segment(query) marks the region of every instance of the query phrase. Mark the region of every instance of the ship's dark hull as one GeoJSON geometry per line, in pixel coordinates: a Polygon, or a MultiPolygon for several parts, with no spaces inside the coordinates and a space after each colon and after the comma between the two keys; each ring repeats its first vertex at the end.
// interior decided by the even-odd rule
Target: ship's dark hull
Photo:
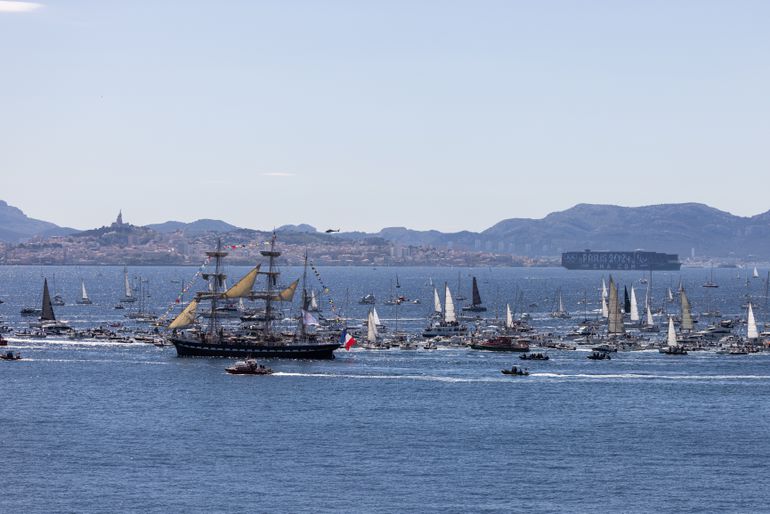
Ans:
{"type": "Polygon", "coordinates": [[[567,252],[562,254],[562,266],[567,269],[574,270],[612,270],[677,271],[681,269],[681,264],[678,260],[678,255],[653,252],[637,251],[624,252],[620,251],[598,252],[586,251],[584,252],[567,252]]]}
{"type": "Polygon", "coordinates": [[[179,357],[201,357],[272,358],[305,359],[314,359],[325,360],[334,359],[334,351],[340,347],[339,343],[278,344],[230,343],[211,343],[178,338],[171,338],[179,357]]]}

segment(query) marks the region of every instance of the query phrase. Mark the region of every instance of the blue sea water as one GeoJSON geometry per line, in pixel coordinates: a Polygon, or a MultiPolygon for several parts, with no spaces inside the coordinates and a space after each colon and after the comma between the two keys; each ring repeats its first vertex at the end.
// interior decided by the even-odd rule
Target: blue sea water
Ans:
{"type": "MultiPolygon", "coordinates": [[[[769,511],[770,489],[766,469],[770,453],[770,354],[731,357],[702,352],[678,358],[651,352],[618,353],[611,361],[589,361],[583,351],[550,351],[551,361],[527,363],[531,377],[504,377],[499,370],[518,363],[517,356],[460,349],[339,352],[335,361],[269,361],[276,374],[268,377],[231,376],[223,372],[230,359],[178,359],[173,349],[142,345],[12,340],[10,349],[21,352],[26,360],[0,363],[2,446],[0,512],[80,512],[127,511],[162,512],[257,511],[435,512],[562,511],[638,512],[769,511]]],[[[73,301],[83,276],[96,305],[61,307],[56,313],[78,327],[118,320],[123,313],[111,309],[121,293],[122,268],[1,267],[0,272],[0,312],[7,323],[20,327],[19,306],[39,301],[40,275],[56,275],[58,288],[73,301]]],[[[595,297],[602,273],[542,269],[462,269],[463,287],[469,287],[468,273],[478,274],[483,297],[512,302],[520,290],[538,306],[533,324],[546,330],[560,329],[544,313],[552,309],[555,288],[562,287],[568,309],[577,311],[584,291],[595,297]]],[[[399,316],[419,327],[431,303],[427,280],[456,287],[457,269],[320,268],[321,275],[340,307],[348,289],[350,316],[362,316],[366,308],[354,302],[365,291],[386,298],[396,271],[406,296],[423,298],[421,305],[405,306],[399,316]]],[[[745,271],[718,270],[719,292],[700,290],[704,270],[685,270],[680,274],[655,274],[653,298],[662,298],[665,288],[683,278],[696,310],[708,300],[728,314],[739,316],[746,291],[761,305],[765,288],[760,279],[745,284],[745,271]]],[[[137,268],[130,271],[150,277],[153,308],[159,311],[170,304],[181,286],[170,281],[192,276],[194,268],[137,268]]],[[[625,272],[616,277],[630,285],[642,275],[625,272]]]]}

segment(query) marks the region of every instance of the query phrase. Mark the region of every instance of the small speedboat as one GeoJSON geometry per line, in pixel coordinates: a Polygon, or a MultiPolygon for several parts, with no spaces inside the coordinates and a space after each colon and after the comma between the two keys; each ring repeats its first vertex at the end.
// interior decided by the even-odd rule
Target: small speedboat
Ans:
{"type": "Polygon", "coordinates": [[[528,376],[529,374],[528,370],[526,369],[517,368],[516,366],[512,366],[511,369],[505,369],[501,370],[501,373],[505,375],[520,376],[528,376]]]}
{"type": "Polygon", "coordinates": [[[16,353],[9,351],[4,354],[0,354],[0,359],[3,360],[7,360],[11,361],[16,360],[20,360],[22,359],[21,355],[17,352],[16,353]]]}
{"type": "Polygon", "coordinates": [[[231,374],[261,375],[268,375],[273,373],[272,369],[261,364],[258,364],[255,359],[247,359],[243,361],[237,361],[233,366],[226,368],[226,371],[231,374]]]}
{"type": "Polygon", "coordinates": [[[594,360],[611,360],[611,358],[608,352],[599,351],[595,351],[586,357],[589,359],[594,360]]]}

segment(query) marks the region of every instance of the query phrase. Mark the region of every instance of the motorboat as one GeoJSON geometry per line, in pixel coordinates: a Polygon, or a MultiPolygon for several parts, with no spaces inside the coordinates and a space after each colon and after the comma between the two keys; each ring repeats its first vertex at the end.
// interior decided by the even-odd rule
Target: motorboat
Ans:
{"type": "Polygon", "coordinates": [[[501,373],[505,375],[520,376],[528,376],[530,372],[526,369],[517,368],[516,366],[512,366],[511,369],[505,369],[501,370],[501,373]]]}
{"type": "Polygon", "coordinates": [[[273,373],[272,369],[261,364],[258,364],[255,359],[244,359],[246,360],[236,362],[230,367],[226,368],[227,373],[233,374],[250,375],[268,375],[273,373]]]}
{"type": "Polygon", "coordinates": [[[4,354],[0,354],[0,359],[3,360],[7,360],[11,361],[16,360],[20,360],[22,359],[21,355],[17,352],[13,352],[9,351],[4,354]]]}

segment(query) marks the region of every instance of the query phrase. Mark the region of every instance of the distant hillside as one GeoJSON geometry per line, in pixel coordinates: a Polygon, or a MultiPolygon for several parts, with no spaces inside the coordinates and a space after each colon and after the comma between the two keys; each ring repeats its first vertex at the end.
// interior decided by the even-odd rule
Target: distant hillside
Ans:
{"type": "Polygon", "coordinates": [[[40,236],[45,237],[57,235],[65,235],[75,233],[78,230],[58,226],[53,223],[39,220],[28,217],[19,209],[9,205],[4,201],[0,200],[0,241],[15,243],[23,241],[35,236],[40,236]]]}
{"type": "Polygon", "coordinates": [[[235,226],[220,220],[204,219],[200,219],[192,222],[187,223],[176,221],[168,221],[164,223],[146,225],[146,227],[161,233],[172,233],[180,230],[186,234],[193,235],[209,232],[228,232],[240,229],[235,226]]]}
{"type": "Polygon", "coordinates": [[[480,233],[481,240],[504,244],[515,253],[547,255],[555,255],[562,251],[590,249],[595,250],[625,250],[642,249],[677,253],[682,257],[689,256],[693,248],[698,256],[770,256],[770,211],[751,217],[740,217],[702,204],[687,203],[683,204],[665,204],[631,208],[606,205],[580,204],[570,209],[550,214],[542,219],[507,219],[480,233]]]}

